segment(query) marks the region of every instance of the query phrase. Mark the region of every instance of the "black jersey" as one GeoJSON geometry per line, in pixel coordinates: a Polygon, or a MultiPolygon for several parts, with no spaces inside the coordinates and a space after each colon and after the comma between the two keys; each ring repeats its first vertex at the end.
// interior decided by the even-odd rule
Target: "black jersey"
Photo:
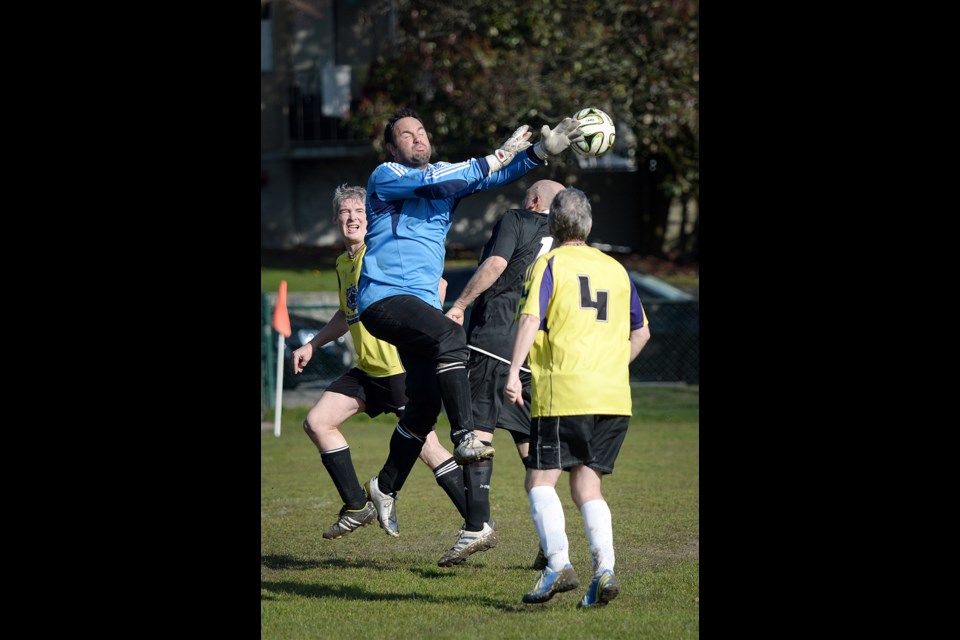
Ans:
{"type": "Polygon", "coordinates": [[[492,285],[477,298],[472,309],[468,331],[468,344],[510,361],[516,330],[515,317],[527,270],[537,257],[549,251],[553,245],[553,238],[547,234],[547,214],[519,209],[507,210],[495,225],[491,237],[484,247],[479,260],[481,265],[490,255],[503,257],[508,263],[504,271],[492,285]]]}

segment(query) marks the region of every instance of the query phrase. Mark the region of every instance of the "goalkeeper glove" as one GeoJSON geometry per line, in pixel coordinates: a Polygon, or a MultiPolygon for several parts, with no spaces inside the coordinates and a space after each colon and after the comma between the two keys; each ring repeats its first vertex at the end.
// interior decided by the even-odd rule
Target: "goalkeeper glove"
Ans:
{"type": "Polygon", "coordinates": [[[562,120],[552,131],[548,125],[543,126],[541,132],[541,140],[534,145],[534,152],[543,160],[547,160],[548,155],[558,155],[567,149],[572,142],[582,140],[583,135],[580,129],[580,121],[569,117],[562,120]]]}
{"type": "Polygon", "coordinates": [[[490,166],[489,176],[511,162],[518,152],[523,150],[531,146],[529,139],[531,135],[528,125],[522,125],[506,140],[501,147],[485,158],[490,166]]]}

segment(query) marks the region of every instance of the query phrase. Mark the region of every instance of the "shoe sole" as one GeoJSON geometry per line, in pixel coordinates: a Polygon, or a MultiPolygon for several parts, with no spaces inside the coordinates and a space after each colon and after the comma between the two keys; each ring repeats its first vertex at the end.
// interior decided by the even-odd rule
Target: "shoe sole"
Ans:
{"type": "Polygon", "coordinates": [[[607,584],[601,591],[596,602],[591,605],[585,605],[582,601],[577,604],[578,608],[590,608],[603,607],[616,598],[619,594],[620,589],[618,584],[607,584]]]}
{"type": "Polygon", "coordinates": [[[454,457],[457,464],[461,466],[464,466],[471,463],[493,458],[495,457],[495,451],[491,451],[488,453],[482,453],[475,457],[467,459],[468,458],[463,458],[455,454],[454,457]]]}
{"type": "Polygon", "coordinates": [[[480,453],[473,457],[469,458],[462,457],[455,447],[453,452],[454,458],[456,463],[461,466],[475,462],[492,458],[495,456],[495,448],[491,447],[487,447],[483,453],[480,453]]]}
{"type": "Polygon", "coordinates": [[[609,585],[604,589],[602,590],[598,601],[603,607],[619,595],[619,585],[609,585]]]}

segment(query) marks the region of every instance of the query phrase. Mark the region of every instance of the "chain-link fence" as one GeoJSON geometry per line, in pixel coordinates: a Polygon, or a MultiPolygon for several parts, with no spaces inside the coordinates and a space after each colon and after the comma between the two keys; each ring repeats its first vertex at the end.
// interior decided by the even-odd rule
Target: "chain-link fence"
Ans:
{"type": "Polygon", "coordinates": [[[630,366],[631,382],[681,382],[689,384],[699,384],[699,299],[694,300],[642,302],[647,316],[651,334],[649,342],[630,366]]]}

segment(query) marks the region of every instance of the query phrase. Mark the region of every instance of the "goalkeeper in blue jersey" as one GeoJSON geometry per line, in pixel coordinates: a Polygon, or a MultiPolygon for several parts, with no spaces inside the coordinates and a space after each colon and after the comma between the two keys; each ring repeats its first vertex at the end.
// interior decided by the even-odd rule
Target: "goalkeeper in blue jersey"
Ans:
{"type": "Polygon", "coordinates": [[[522,596],[525,603],[541,603],[580,585],[570,560],[563,508],[555,487],[563,471],[569,471],[571,496],[582,514],[593,563],[593,578],[578,607],[602,607],[618,595],[620,587],[614,575],[614,554],[611,511],[601,492],[602,476],[612,473],[633,412],[628,367],[649,340],[650,331],[637,291],[622,264],[585,243],[592,226],[592,208],[583,190],[569,188],[555,195],[547,221],[555,248],[537,259],[529,271],[518,309],[518,324],[505,391],[506,401],[524,404],[519,368],[526,360],[531,371],[531,426],[526,481],[531,514],[547,564],[533,590],[522,596]]]}
{"type": "MultiPolygon", "coordinates": [[[[384,131],[385,146],[395,159],[377,166],[369,178],[367,190],[367,249],[358,286],[358,307],[361,322],[373,336],[395,345],[407,373],[406,386],[408,404],[391,438],[390,452],[382,470],[367,483],[367,492],[376,507],[380,525],[390,536],[399,536],[395,500],[441,410],[441,401],[449,418],[456,461],[464,466],[494,456],[494,449],[474,436],[470,387],[466,366],[469,356],[464,328],[443,314],[437,288],[444,266],[445,240],[452,223],[454,210],[462,198],[483,190],[509,184],[563,151],[582,136],[578,120],[566,118],[553,129],[545,125],[536,144],[529,143],[530,133],[526,124],[517,129],[501,147],[486,157],[456,163],[430,162],[432,147],[422,119],[411,109],[400,109],[389,120],[384,131]]],[[[470,508],[455,548],[459,563],[474,552],[492,548],[498,542],[495,530],[470,508]]]]}

